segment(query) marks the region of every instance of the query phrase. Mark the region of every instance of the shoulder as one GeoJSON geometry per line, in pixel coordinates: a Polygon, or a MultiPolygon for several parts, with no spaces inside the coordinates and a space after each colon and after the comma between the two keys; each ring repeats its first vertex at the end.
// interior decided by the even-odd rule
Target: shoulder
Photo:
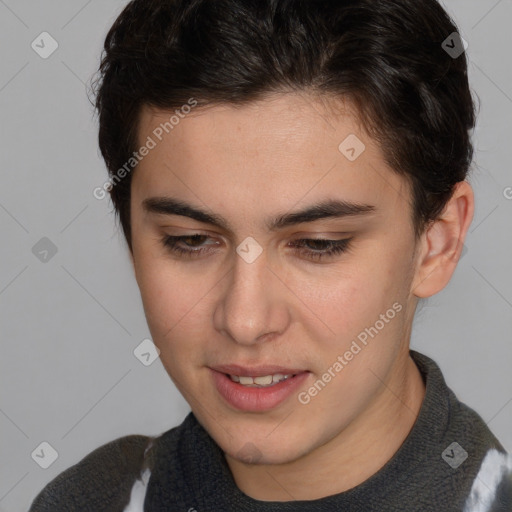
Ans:
{"type": "Polygon", "coordinates": [[[464,512],[506,512],[512,510],[512,455],[504,453],[494,449],[490,449],[487,453],[480,467],[478,474],[473,483],[471,491],[465,505],[464,512]]]}
{"type": "Polygon", "coordinates": [[[135,481],[139,477],[144,464],[145,451],[152,443],[155,438],[142,435],[130,435],[116,439],[101,446],[90,453],[81,460],[58,475],[48,484],[42,490],[33,501],[29,512],[64,511],[68,512],[77,511],[114,512],[118,510],[122,511],[130,499],[130,491],[135,481]]]}
{"type": "Polygon", "coordinates": [[[428,422],[438,429],[443,444],[439,449],[443,449],[442,457],[447,464],[443,468],[442,478],[451,477],[451,489],[460,489],[465,512],[510,512],[512,508],[512,456],[507,452],[482,418],[475,410],[459,400],[453,391],[447,387],[438,365],[426,356],[414,352],[413,357],[424,374],[430,387],[429,408],[433,413],[428,422]],[[449,466],[457,471],[450,471],[449,466]]]}
{"type": "Polygon", "coordinates": [[[427,407],[432,416],[431,420],[442,425],[442,434],[447,439],[451,438],[455,440],[468,452],[472,452],[481,461],[489,449],[493,448],[501,452],[505,452],[502,445],[479,414],[471,407],[460,401],[452,389],[448,387],[438,364],[427,356],[411,349],[411,355],[427,382],[428,396],[424,397],[427,407]]]}

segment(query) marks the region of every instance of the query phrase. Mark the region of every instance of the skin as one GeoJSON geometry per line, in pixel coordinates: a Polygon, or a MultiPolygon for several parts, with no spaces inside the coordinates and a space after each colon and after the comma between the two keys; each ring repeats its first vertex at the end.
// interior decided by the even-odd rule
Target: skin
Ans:
{"type": "MultiPolygon", "coordinates": [[[[131,204],[132,260],[151,334],[160,354],[162,363],[201,424],[223,450],[237,486],[247,495],[263,501],[311,500],[348,490],[372,476],[394,455],[410,431],[419,412],[425,392],[424,382],[408,351],[413,318],[418,298],[432,296],[447,284],[457,264],[473,212],[473,192],[468,182],[460,182],[441,216],[416,241],[412,224],[411,195],[407,181],[387,166],[382,151],[361,126],[350,104],[296,93],[276,94],[245,106],[219,105],[193,109],[139,164],[133,176],[131,204]],[[396,302],[403,308],[306,406],[300,403],[295,393],[269,412],[241,412],[228,405],[214,388],[209,367],[219,364],[277,364],[311,371],[300,391],[307,391],[350,346],[359,333],[374,324],[396,302]],[[370,215],[318,220],[270,232],[265,226],[268,219],[327,199],[339,199],[376,206],[370,215]],[[171,196],[226,218],[231,232],[183,216],[149,213],[141,206],[145,198],[171,196]],[[354,237],[347,252],[320,260],[310,259],[305,251],[292,245],[300,238],[340,239],[354,237]],[[163,246],[164,235],[192,235],[197,233],[211,237],[188,245],[211,251],[198,257],[186,258],[163,246]],[[367,148],[353,163],[340,153],[337,146],[350,134],[356,134],[367,148]],[[235,250],[250,235],[264,250],[250,265],[235,250]],[[248,449],[253,455],[253,463],[245,462],[248,449]]],[[[144,107],[138,131],[141,144],[171,113],[144,107]]]]}

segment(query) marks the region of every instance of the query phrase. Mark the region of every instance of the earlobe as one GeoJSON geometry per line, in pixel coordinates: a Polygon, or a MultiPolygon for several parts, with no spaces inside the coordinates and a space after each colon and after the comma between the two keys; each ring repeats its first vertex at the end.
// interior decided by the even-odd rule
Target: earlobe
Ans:
{"type": "Polygon", "coordinates": [[[429,297],[441,291],[448,283],[453,274],[462,252],[465,238],[473,217],[474,209],[474,194],[471,186],[466,180],[456,184],[452,195],[440,216],[430,225],[421,238],[415,275],[411,289],[411,293],[419,298],[429,297]]]}

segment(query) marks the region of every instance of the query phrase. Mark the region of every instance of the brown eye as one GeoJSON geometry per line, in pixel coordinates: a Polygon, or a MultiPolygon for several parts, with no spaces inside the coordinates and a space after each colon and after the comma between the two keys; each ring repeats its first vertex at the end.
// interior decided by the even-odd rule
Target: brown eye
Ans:
{"type": "MultiPolygon", "coordinates": [[[[211,238],[207,235],[199,234],[192,234],[194,235],[174,236],[167,235],[162,240],[162,244],[171,251],[179,255],[191,257],[195,257],[210,252],[210,249],[204,249],[204,242],[211,238]]],[[[218,245],[217,241],[213,244],[208,245],[218,245]]]]}
{"type": "Polygon", "coordinates": [[[299,252],[307,257],[311,259],[318,260],[335,256],[347,251],[353,238],[348,238],[340,240],[316,239],[302,239],[295,241],[292,245],[295,247],[299,247],[299,252]]]}

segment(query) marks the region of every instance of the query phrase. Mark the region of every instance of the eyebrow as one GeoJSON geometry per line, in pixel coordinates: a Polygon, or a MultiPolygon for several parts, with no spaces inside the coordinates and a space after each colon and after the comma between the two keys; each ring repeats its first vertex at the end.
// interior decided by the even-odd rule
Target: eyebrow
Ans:
{"type": "MultiPolygon", "coordinates": [[[[312,222],[322,219],[351,217],[368,215],[376,211],[376,207],[373,205],[349,202],[341,200],[325,200],[295,212],[280,214],[268,220],[265,225],[269,231],[275,231],[299,224],[312,222]]],[[[143,200],[142,205],[145,212],[157,214],[184,216],[205,224],[209,224],[229,232],[233,232],[228,221],[218,214],[210,213],[184,201],[169,197],[151,197],[143,200]]]]}

